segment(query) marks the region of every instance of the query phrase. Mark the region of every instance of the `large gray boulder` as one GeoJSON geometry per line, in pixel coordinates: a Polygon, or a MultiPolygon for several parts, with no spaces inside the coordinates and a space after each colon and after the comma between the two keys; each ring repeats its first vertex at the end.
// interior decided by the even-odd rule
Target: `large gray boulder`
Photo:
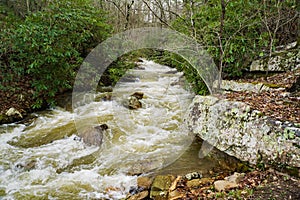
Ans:
{"type": "Polygon", "coordinates": [[[279,72],[293,70],[295,70],[300,67],[300,52],[296,45],[296,42],[291,44],[282,50],[280,51],[274,52],[269,58],[268,56],[252,62],[250,66],[250,71],[262,71],[279,72]]]}
{"type": "MultiPolygon", "coordinates": [[[[221,82],[220,89],[227,91],[234,91],[238,92],[249,91],[257,93],[263,92],[264,91],[268,91],[272,89],[262,83],[252,84],[254,83],[249,83],[239,82],[232,80],[222,80],[221,82]]],[[[216,80],[213,84],[213,87],[217,89],[218,83],[216,80]]]]}
{"type": "Polygon", "coordinates": [[[294,167],[300,167],[300,128],[292,124],[284,123],[270,119],[257,110],[252,110],[249,106],[242,102],[237,102],[220,99],[212,96],[196,96],[193,101],[189,109],[189,113],[187,121],[189,126],[193,132],[206,141],[220,150],[243,161],[247,161],[252,164],[257,164],[261,162],[281,165],[282,164],[288,165],[294,167]]]}

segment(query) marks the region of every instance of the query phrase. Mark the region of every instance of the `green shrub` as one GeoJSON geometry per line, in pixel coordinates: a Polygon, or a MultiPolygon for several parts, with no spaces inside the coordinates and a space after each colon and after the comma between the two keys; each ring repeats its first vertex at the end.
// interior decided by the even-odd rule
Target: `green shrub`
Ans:
{"type": "Polygon", "coordinates": [[[89,1],[79,1],[57,1],[40,11],[28,15],[25,20],[19,23],[15,23],[12,27],[4,28],[0,34],[1,39],[0,48],[1,57],[0,62],[2,74],[2,80],[0,84],[4,88],[9,90],[8,83],[25,79],[30,79],[31,86],[34,92],[34,98],[37,100],[33,107],[38,109],[44,103],[52,104],[54,101],[54,96],[60,91],[71,88],[76,72],[87,52],[108,36],[109,32],[109,27],[105,22],[104,14],[98,8],[94,8],[89,1]]]}
{"type": "MultiPolygon", "coordinates": [[[[232,77],[241,76],[243,69],[249,66],[250,62],[255,59],[260,55],[267,55],[271,44],[273,49],[277,45],[284,45],[297,39],[295,28],[298,24],[296,14],[296,0],[280,1],[274,0],[266,1],[266,9],[261,1],[253,0],[237,0],[235,1],[227,1],[223,28],[221,42],[224,51],[223,62],[223,71],[227,76],[232,77]],[[279,27],[276,33],[276,22],[280,19],[279,23],[279,27]],[[274,37],[273,44],[269,41],[274,37]],[[268,32],[270,31],[272,35],[268,32]]],[[[208,51],[218,67],[220,63],[220,42],[219,38],[220,30],[220,20],[222,11],[220,0],[209,0],[205,1],[199,0],[195,0],[193,8],[190,8],[188,3],[181,18],[177,18],[172,24],[173,28],[180,32],[193,37],[208,51]],[[191,10],[193,14],[191,18],[191,10]]]]}

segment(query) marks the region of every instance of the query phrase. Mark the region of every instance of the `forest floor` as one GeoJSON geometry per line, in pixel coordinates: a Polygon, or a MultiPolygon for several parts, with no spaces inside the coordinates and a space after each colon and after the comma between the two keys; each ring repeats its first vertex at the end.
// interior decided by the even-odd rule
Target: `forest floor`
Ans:
{"type": "Polygon", "coordinates": [[[258,171],[256,170],[246,173],[239,183],[235,187],[230,189],[226,189],[222,191],[216,191],[213,185],[215,181],[221,180],[225,178],[226,174],[221,174],[215,177],[211,178],[194,179],[189,181],[184,178],[180,177],[176,178],[172,185],[176,182],[176,192],[170,192],[176,195],[171,199],[176,200],[180,199],[181,200],[197,200],[201,199],[202,200],[215,199],[219,200],[223,199],[228,200],[293,200],[300,199],[300,180],[298,179],[271,169],[263,171],[258,171]]]}
{"type": "Polygon", "coordinates": [[[252,109],[258,110],[264,113],[264,115],[269,116],[277,120],[282,121],[287,121],[295,123],[300,123],[300,69],[290,72],[276,74],[269,76],[264,76],[257,78],[256,77],[239,79],[238,82],[257,83],[262,83],[272,89],[271,91],[263,91],[259,93],[251,92],[247,91],[239,92],[229,92],[225,94],[226,98],[231,100],[240,101],[244,102],[251,106],[252,109]]]}
{"type": "MultiPolygon", "coordinates": [[[[34,93],[31,87],[30,80],[30,79],[23,78],[23,79],[19,81],[9,82],[9,85],[4,85],[7,89],[5,90],[0,88],[0,124],[7,123],[15,122],[21,120],[22,118],[18,116],[18,115],[7,118],[6,115],[9,109],[13,108],[19,112],[22,116],[23,117],[25,117],[32,112],[36,110],[32,109],[32,107],[33,103],[35,102],[33,97],[34,93]]],[[[0,79],[2,79],[1,75],[0,73],[0,79]]],[[[5,84],[3,80],[2,84],[5,84]]]]}

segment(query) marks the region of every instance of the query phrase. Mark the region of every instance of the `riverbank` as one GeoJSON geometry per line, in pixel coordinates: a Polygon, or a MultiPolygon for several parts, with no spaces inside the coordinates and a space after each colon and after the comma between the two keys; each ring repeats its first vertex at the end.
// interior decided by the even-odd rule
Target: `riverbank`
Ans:
{"type": "MultiPolygon", "coordinates": [[[[202,199],[266,199],[270,198],[277,199],[297,199],[299,192],[299,178],[292,177],[286,174],[283,174],[267,167],[262,165],[256,168],[240,169],[231,168],[231,173],[223,173],[219,171],[219,173],[209,173],[202,178],[198,177],[191,180],[187,180],[179,176],[175,172],[163,176],[169,177],[173,187],[171,192],[175,196],[169,197],[172,199],[202,199]],[[215,182],[219,180],[223,180],[235,172],[245,173],[242,181],[233,188],[223,191],[216,191],[215,182]]],[[[266,114],[269,112],[267,108],[276,108],[274,117],[278,119],[289,120],[298,123],[299,101],[294,101],[294,98],[299,98],[297,84],[299,77],[299,70],[294,72],[288,72],[270,76],[269,80],[276,81],[283,84],[280,87],[286,88],[277,92],[271,91],[259,94],[243,92],[228,92],[226,98],[239,101],[244,101],[251,106],[253,105],[255,109],[259,109],[259,107],[255,107],[267,103],[265,110],[261,110],[266,114]],[[289,101],[289,106],[286,106],[286,101],[289,101]],[[281,94],[287,94],[283,98],[281,94]],[[261,95],[259,98],[254,95],[261,95]],[[295,91],[291,89],[296,88],[295,91]],[[283,102],[278,104],[281,100],[283,102]]],[[[15,114],[11,116],[13,120],[21,120],[35,110],[30,107],[30,99],[32,96],[29,86],[23,83],[15,83],[23,89],[19,89],[14,93],[6,94],[2,91],[0,92],[10,98],[1,99],[2,113],[6,113],[11,108],[15,108],[15,114]],[[22,119],[18,113],[21,113],[22,119]]],[[[144,192],[144,195],[148,192],[146,199],[150,196],[152,186],[147,190],[144,189],[131,196],[137,195],[141,192],[144,192]]],[[[250,79],[244,79],[239,81],[257,82],[262,80],[259,78],[254,78],[250,79]]],[[[151,177],[152,181],[159,176],[151,177]]],[[[270,84],[275,82],[267,82],[270,84]]],[[[189,160],[185,163],[189,164],[189,160]]],[[[167,188],[168,193],[170,188],[167,188]]],[[[165,183],[166,181],[161,181],[165,183]]]]}
{"type": "Polygon", "coordinates": [[[21,79],[23,81],[13,82],[13,84],[9,87],[13,89],[4,90],[0,90],[0,124],[4,124],[8,123],[17,122],[25,118],[31,113],[37,110],[33,109],[34,101],[35,102],[33,94],[34,93],[31,87],[30,80],[21,79]],[[15,112],[9,112],[9,110],[13,111],[15,112]]]}
{"type": "Polygon", "coordinates": [[[278,200],[287,199],[300,199],[300,180],[285,174],[281,173],[272,169],[262,171],[254,170],[247,173],[238,173],[230,174],[222,173],[214,176],[206,177],[199,177],[201,174],[193,173],[187,174],[183,176],[165,175],[161,175],[154,177],[139,177],[137,182],[138,184],[137,188],[132,188],[131,193],[127,199],[129,200],[154,199],[162,199],[160,200],[169,199],[175,200],[184,199],[188,199],[192,200],[197,199],[258,199],[264,200],[265,199],[273,199],[278,200]]]}

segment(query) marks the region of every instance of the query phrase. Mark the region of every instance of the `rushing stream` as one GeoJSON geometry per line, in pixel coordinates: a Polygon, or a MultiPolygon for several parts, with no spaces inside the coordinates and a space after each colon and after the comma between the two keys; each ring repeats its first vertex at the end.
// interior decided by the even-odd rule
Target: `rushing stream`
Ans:
{"type": "MultiPolygon", "coordinates": [[[[193,97],[184,80],[182,73],[168,67],[160,65],[150,61],[144,61],[139,68],[128,71],[125,77],[117,84],[112,93],[97,93],[94,102],[79,107],[72,111],[60,108],[33,114],[34,118],[22,124],[9,124],[0,126],[0,198],[7,199],[90,199],[96,198],[119,199],[126,197],[130,187],[136,185],[137,176],[141,174],[157,173],[164,173],[164,167],[168,166],[181,156],[192,143],[194,137],[190,133],[184,122],[185,113],[193,97]],[[102,146],[90,146],[82,142],[76,134],[78,130],[97,125],[91,123],[95,118],[98,124],[106,124],[109,128],[104,135],[102,146]],[[141,92],[145,94],[141,100],[142,108],[135,110],[131,110],[124,106],[130,95],[136,92],[141,92]],[[79,123],[74,123],[74,115],[79,123]]],[[[185,163],[179,162],[175,167],[179,168],[188,165],[189,159],[184,159],[185,163]]],[[[200,166],[201,159],[194,158],[200,166]]],[[[89,99],[89,94],[84,95],[89,99]]]]}

